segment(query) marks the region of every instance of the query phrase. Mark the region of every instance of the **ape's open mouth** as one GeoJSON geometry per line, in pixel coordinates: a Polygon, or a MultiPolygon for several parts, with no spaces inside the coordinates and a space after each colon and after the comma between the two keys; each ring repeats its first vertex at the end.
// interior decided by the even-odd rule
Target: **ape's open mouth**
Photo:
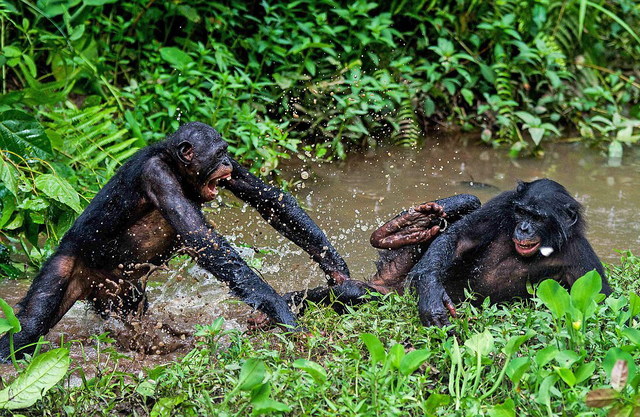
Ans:
{"type": "Polygon", "coordinates": [[[218,194],[218,190],[217,186],[219,181],[227,179],[231,177],[231,170],[225,170],[223,174],[218,176],[211,177],[203,189],[203,197],[206,201],[210,201],[214,199],[218,194]]]}
{"type": "Polygon", "coordinates": [[[531,256],[535,254],[538,250],[541,242],[539,238],[535,240],[525,240],[521,241],[516,239],[512,239],[515,245],[515,248],[519,255],[527,257],[527,256],[531,256]]]}

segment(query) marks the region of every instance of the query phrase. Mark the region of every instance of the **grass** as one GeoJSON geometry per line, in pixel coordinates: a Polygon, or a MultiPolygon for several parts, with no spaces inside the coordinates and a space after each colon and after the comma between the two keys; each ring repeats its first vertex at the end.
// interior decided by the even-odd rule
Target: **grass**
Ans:
{"type": "Polygon", "coordinates": [[[89,378],[78,368],[70,372],[66,382],[57,386],[33,407],[20,411],[20,415],[37,415],[234,416],[257,415],[320,416],[413,416],[436,415],[469,416],[577,416],[604,415],[612,407],[638,413],[640,396],[637,391],[640,378],[635,372],[640,345],[637,315],[640,311],[639,283],[640,259],[628,252],[622,254],[620,265],[610,266],[610,280],[617,292],[596,307],[591,317],[585,314],[582,324],[556,317],[540,298],[506,305],[485,305],[480,309],[467,302],[459,308],[460,318],[455,320],[456,337],[440,329],[422,327],[418,321],[414,295],[390,295],[382,302],[372,302],[341,316],[328,308],[311,308],[301,320],[310,332],[304,336],[294,336],[276,332],[261,332],[248,336],[235,330],[222,330],[222,319],[198,329],[198,345],[181,360],[136,375],[118,372],[116,363],[122,357],[109,347],[107,337],[99,337],[103,360],[96,364],[97,376],[89,378]],[[616,371],[611,370],[618,359],[627,360],[627,381],[602,410],[587,406],[586,397],[590,391],[616,384],[616,371]],[[80,386],[67,385],[72,374],[80,375],[80,386]]]}

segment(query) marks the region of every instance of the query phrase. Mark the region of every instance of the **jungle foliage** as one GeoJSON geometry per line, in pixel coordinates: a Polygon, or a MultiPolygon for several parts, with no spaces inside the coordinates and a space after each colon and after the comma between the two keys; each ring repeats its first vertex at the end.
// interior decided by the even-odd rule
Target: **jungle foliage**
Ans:
{"type": "MultiPolygon", "coordinates": [[[[129,155],[192,119],[214,125],[230,143],[233,155],[265,175],[276,170],[280,161],[295,152],[321,158],[344,158],[347,152],[384,141],[412,146],[426,133],[442,129],[476,130],[486,144],[509,146],[513,156],[541,153],[544,142],[560,135],[578,134],[585,143],[600,146],[615,158],[640,138],[639,71],[636,63],[640,57],[640,7],[634,0],[476,0],[368,1],[302,0],[287,2],[204,1],[26,0],[1,0],[0,5],[0,200],[0,228],[4,240],[23,248],[26,264],[39,265],[85,204],[129,155]]],[[[0,266],[4,275],[16,276],[22,273],[6,262],[6,250],[0,247],[0,266]]]]}

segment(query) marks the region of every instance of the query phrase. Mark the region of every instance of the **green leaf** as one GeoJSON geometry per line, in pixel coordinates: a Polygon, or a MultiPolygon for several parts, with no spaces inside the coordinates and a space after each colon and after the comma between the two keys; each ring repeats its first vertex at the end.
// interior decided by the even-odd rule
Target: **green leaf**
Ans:
{"type": "Polygon", "coordinates": [[[535,356],[535,361],[538,366],[542,367],[555,358],[559,352],[557,347],[553,345],[550,345],[538,351],[535,356]]]}
{"type": "Polygon", "coordinates": [[[629,294],[629,310],[631,317],[636,317],[634,316],[640,315],[640,296],[631,291],[629,294]]]}
{"type": "Polygon", "coordinates": [[[169,417],[173,415],[174,408],[185,400],[185,395],[180,395],[175,397],[164,397],[159,399],[155,404],[149,415],[151,417],[169,417]]]}
{"type": "Polygon", "coordinates": [[[373,364],[384,361],[386,357],[386,354],[383,346],[379,339],[375,335],[368,333],[364,333],[360,335],[361,339],[365,344],[371,356],[371,360],[373,364]]]}
{"type": "Polygon", "coordinates": [[[557,282],[551,279],[547,279],[539,285],[536,294],[537,296],[553,314],[556,319],[563,318],[570,303],[570,297],[568,292],[557,282]]]}
{"type": "Polygon", "coordinates": [[[266,366],[262,360],[250,358],[246,360],[241,369],[237,388],[243,391],[250,391],[257,386],[262,383],[266,375],[266,366]]]}
{"type": "Polygon", "coordinates": [[[428,117],[432,116],[435,112],[435,104],[431,98],[427,97],[424,102],[424,112],[426,117],[428,117]]]}
{"type": "Polygon", "coordinates": [[[119,0],[83,0],[86,5],[93,6],[101,6],[107,4],[111,4],[116,2],[119,0]]]}
{"type": "Polygon", "coordinates": [[[628,338],[630,341],[638,347],[640,347],[640,330],[632,328],[626,328],[621,331],[621,334],[628,338]]]}
{"type": "Polygon", "coordinates": [[[13,333],[21,332],[21,325],[19,320],[16,316],[12,307],[4,300],[0,297],[0,309],[3,313],[5,317],[6,323],[10,326],[13,333]]]}
{"type": "Polygon", "coordinates": [[[535,145],[537,146],[540,144],[546,130],[542,128],[538,128],[530,127],[528,130],[535,145]]]}
{"type": "Polygon", "coordinates": [[[17,198],[18,194],[18,187],[17,180],[20,176],[19,172],[12,164],[7,161],[2,157],[0,157],[0,180],[9,191],[17,198]]]}
{"type": "Polygon", "coordinates": [[[536,332],[532,330],[528,330],[524,335],[514,336],[508,340],[503,349],[504,353],[508,356],[513,355],[519,349],[522,344],[534,336],[535,336],[536,332]]]}
{"type": "Polygon", "coordinates": [[[461,88],[460,92],[465,100],[470,106],[473,105],[474,96],[473,92],[465,88],[461,88]]]}
{"type": "Polygon", "coordinates": [[[482,356],[486,356],[493,351],[494,345],[494,338],[488,330],[486,330],[482,333],[476,334],[466,340],[464,345],[476,353],[482,356]]]}
{"type": "Polygon", "coordinates": [[[162,58],[170,64],[176,69],[180,71],[184,71],[193,60],[188,54],[179,49],[175,47],[164,47],[160,49],[160,54],[162,58]]]}
{"type": "Polygon", "coordinates": [[[65,376],[70,364],[69,351],[65,348],[58,348],[37,356],[21,374],[8,386],[0,392],[0,409],[16,409],[29,407],[42,398],[42,396],[65,376]]]}
{"type": "Polygon", "coordinates": [[[293,366],[306,372],[310,374],[311,376],[317,384],[324,384],[327,380],[327,375],[326,371],[322,366],[315,362],[300,358],[293,362],[293,366]]]}
{"type": "Polygon", "coordinates": [[[563,381],[569,385],[570,387],[574,386],[576,382],[576,378],[573,372],[568,368],[567,368],[560,367],[556,368],[556,373],[561,377],[563,381]]]}
{"type": "Polygon", "coordinates": [[[586,380],[592,376],[595,371],[596,367],[595,362],[588,362],[590,363],[585,363],[579,366],[575,374],[576,379],[576,383],[580,383],[586,380]]]}
{"type": "Polygon", "coordinates": [[[510,398],[503,403],[494,406],[488,410],[488,415],[491,417],[516,417],[515,406],[514,401],[510,398]]]}
{"type": "Polygon", "coordinates": [[[32,116],[24,112],[17,110],[8,110],[0,113],[0,149],[4,149],[22,156],[27,156],[32,155],[41,158],[45,158],[51,155],[52,151],[50,141],[43,128],[37,120],[32,116]]]}
{"type": "Polygon", "coordinates": [[[511,380],[514,384],[518,384],[518,383],[526,371],[530,368],[531,364],[531,357],[517,357],[510,361],[506,369],[506,374],[511,380]]]}
{"type": "Polygon", "coordinates": [[[387,361],[394,369],[399,369],[401,362],[405,355],[405,350],[403,345],[399,344],[394,344],[389,351],[387,361]]]}
{"type": "Polygon", "coordinates": [[[431,351],[427,349],[421,349],[412,351],[407,354],[402,359],[400,363],[399,370],[402,374],[406,376],[411,374],[417,370],[431,355],[431,351]]]}
{"type": "Polygon", "coordinates": [[[253,410],[252,415],[258,415],[269,414],[275,412],[283,413],[286,412],[290,412],[291,408],[287,405],[281,402],[276,401],[274,400],[268,399],[253,403],[252,402],[253,410]]]}
{"type": "Polygon", "coordinates": [[[51,174],[42,174],[35,179],[35,184],[38,189],[44,192],[47,196],[68,206],[78,213],[82,212],[82,207],[81,207],[78,193],[73,188],[65,179],[51,174]]]}
{"type": "Polygon", "coordinates": [[[432,393],[428,398],[424,404],[426,409],[432,412],[434,412],[437,408],[448,405],[451,401],[451,396],[446,394],[432,393]]]}
{"type": "Polygon", "coordinates": [[[571,286],[570,295],[573,306],[583,313],[585,319],[592,315],[597,307],[594,299],[600,292],[602,288],[602,279],[598,271],[592,270],[580,278],[571,286]]]}

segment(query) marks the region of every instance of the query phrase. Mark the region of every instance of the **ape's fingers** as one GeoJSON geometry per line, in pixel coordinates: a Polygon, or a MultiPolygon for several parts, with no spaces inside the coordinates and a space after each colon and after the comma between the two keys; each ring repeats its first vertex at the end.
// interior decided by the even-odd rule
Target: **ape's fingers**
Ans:
{"type": "Polygon", "coordinates": [[[444,208],[438,204],[433,202],[428,202],[430,203],[424,203],[414,207],[413,210],[425,214],[431,214],[442,215],[444,212],[444,208]]]}
{"type": "Polygon", "coordinates": [[[455,307],[451,299],[445,290],[442,295],[442,302],[445,307],[448,311],[451,316],[455,318],[457,314],[455,307]]]}

